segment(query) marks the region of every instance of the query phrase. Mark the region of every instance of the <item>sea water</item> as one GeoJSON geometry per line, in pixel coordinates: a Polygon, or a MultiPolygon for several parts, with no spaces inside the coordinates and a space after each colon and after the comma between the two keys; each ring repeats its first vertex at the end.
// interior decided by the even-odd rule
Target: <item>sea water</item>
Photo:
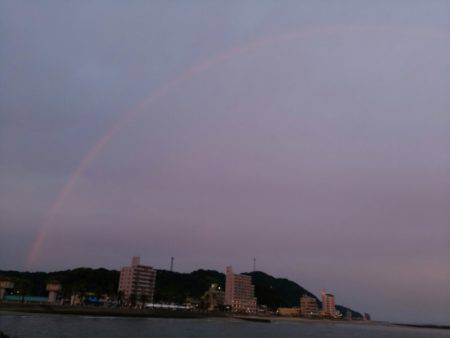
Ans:
{"type": "Polygon", "coordinates": [[[195,338],[236,337],[250,338],[257,337],[280,337],[284,338],[299,337],[318,337],[322,338],[335,337],[357,338],[366,337],[400,338],[407,337],[415,338],[424,337],[430,338],[439,337],[450,337],[450,331],[437,329],[399,327],[385,324],[357,323],[335,323],[316,321],[301,321],[275,320],[270,323],[250,322],[237,319],[225,318],[179,319],[145,318],[103,317],[65,315],[35,314],[29,314],[6,312],[0,312],[0,330],[11,337],[30,338],[38,337],[53,338],[70,338],[74,337],[97,338],[101,337],[120,338],[160,337],[164,338],[191,337],[195,338]]]}

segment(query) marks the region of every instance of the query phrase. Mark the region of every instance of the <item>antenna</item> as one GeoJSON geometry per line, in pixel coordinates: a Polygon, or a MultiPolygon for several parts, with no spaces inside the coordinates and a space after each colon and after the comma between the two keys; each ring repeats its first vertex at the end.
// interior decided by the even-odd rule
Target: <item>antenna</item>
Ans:
{"type": "Polygon", "coordinates": [[[253,272],[257,271],[256,270],[256,257],[254,257],[253,260],[253,272]]]}
{"type": "Polygon", "coordinates": [[[170,270],[172,273],[173,269],[174,261],[174,257],[171,257],[170,270]]]}

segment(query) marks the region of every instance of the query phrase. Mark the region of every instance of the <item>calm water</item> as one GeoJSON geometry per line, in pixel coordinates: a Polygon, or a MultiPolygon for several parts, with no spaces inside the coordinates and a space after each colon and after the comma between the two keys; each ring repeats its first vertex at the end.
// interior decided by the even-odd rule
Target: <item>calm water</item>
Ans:
{"type": "Polygon", "coordinates": [[[450,337],[450,331],[442,330],[393,327],[377,325],[331,323],[315,322],[311,323],[282,321],[277,321],[270,323],[260,323],[231,319],[185,319],[125,318],[56,315],[34,314],[18,314],[4,312],[0,314],[0,330],[12,337],[21,337],[25,338],[42,337],[50,338],[77,337],[95,338],[104,337],[118,338],[163,337],[243,337],[247,338],[258,337],[319,337],[323,338],[332,337],[383,337],[387,338],[396,337],[426,337],[430,338],[439,337],[450,337]]]}

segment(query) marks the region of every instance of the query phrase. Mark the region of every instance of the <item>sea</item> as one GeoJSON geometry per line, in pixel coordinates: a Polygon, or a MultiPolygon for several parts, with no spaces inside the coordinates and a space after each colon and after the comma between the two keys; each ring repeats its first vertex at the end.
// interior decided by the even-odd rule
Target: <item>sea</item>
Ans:
{"type": "Polygon", "coordinates": [[[386,338],[403,337],[419,338],[450,337],[450,330],[401,327],[384,324],[362,323],[334,323],[317,321],[301,321],[275,320],[270,323],[244,321],[239,319],[225,318],[179,319],[143,318],[103,317],[65,315],[31,314],[4,312],[0,312],[0,330],[9,337],[32,338],[70,338],[74,337],[93,338],[107,337],[112,338],[132,338],[149,337],[168,338],[189,337],[196,338],[235,337],[239,338],[268,337],[287,338],[295,337],[346,338],[375,337],[386,338]]]}

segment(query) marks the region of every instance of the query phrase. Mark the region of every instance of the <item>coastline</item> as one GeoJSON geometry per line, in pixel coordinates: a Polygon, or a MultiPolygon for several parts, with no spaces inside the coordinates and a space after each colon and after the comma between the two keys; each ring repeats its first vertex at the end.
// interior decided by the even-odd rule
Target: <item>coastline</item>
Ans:
{"type": "Polygon", "coordinates": [[[23,313],[59,314],[66,315],[91,316],[129,317],[144,318],[181,318],[191,319],[210,318],[225,318],[264,322],[281,321],[304,322],[309,322],[316,323],[320,322],[327,323],[343,323],[373,324],[377,322],[335,320],[327,319],[318,319],[298,317],[289,317],[265,315],[255,315],[217,311],[213,312],[189,311],[161,309],[142,309],[120,308],[109,308],[90,306],[72,306],[45,304],[0,303],[0,311],[23,313]]]}
{"type": "Polygon", "coordinates": [[[96,316],[125,317],[145,318],[149,317],[162,318],[184,318],[189,319],[211,317],[225,317],[225,314],[217,312],[209,313],[185,311],[179,311],[156,309],[149,310],[143,309],[115,308],[108,308],[84,306],[68,306],[44,304],[27,304],[5,303],[0,303],[0,311],[29,313],[61,314],[65,315],[96,316]]]}
{"type": "Polygon", "coordinates": [[[357,320],[351,321],[323,319],[315,319],[299,317],[263,316],[247,315],[231,313],[217,312],[175,311],[177,310],[114,308],[107,308],[87,306],[67,306],[61,305],[39,304],[0,303],[0,311],[19,313],[42,314],[52,314],[82,316],[117,317],[140,318],[159,318],[190,319],[215,318],[226,318],[266,323],[277,321],[285,321],[303,323],[325,323],[363,325],[376,325],[406,327],[420,329],[431,329],[450,330],[450,325],[418,324],[396,323],[377,321],[361,321],[357,320]]]}
{"type": "Polygon", "coordinates": [[[414,328],[420,328],[435,329],[446,330],[450,330],[450,325],[446,325],[430,324],[416,324],[398,323],[391,323],[391,325],[396,326],[414,328]]]}

